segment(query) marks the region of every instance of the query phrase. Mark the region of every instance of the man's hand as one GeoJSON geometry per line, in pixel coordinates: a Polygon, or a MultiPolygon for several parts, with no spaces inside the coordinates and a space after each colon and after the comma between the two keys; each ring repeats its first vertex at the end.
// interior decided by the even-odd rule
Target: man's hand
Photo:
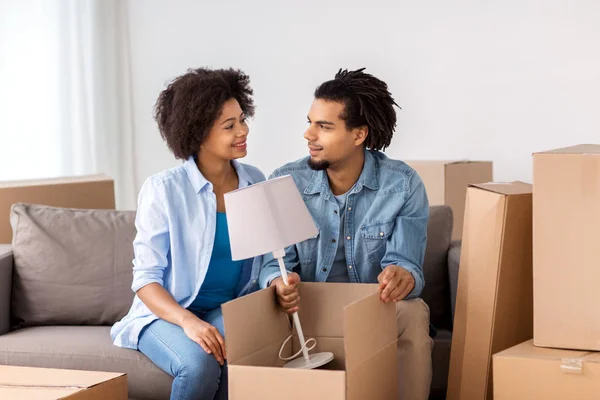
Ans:
{"type": "Polygon", "coordinates": [[[292,314],[297,311],[300,299],[297,286],[300,282],[300,276],[296,273],[288,273],[288,286],[285,285],[281,276],[273,280],[269,286],[275,286],[277,298],[281,308],[288,314],[292,314]]]}
{"type": "Polygon", "coordinates": [[[412,291],[415,286],[415,280],[411,273],[399,266],[393,265],[389,265],[378,275],[379,289],[381,296],[381,300],[385,303],[392,301],[397,302],[405,298],[412,291]]]}

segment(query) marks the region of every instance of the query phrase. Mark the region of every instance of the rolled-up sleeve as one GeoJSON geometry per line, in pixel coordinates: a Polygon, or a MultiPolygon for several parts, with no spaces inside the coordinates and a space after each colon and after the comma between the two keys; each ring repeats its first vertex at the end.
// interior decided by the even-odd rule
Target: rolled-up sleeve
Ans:
{"type": "Polygon", "coordinates": [[[164,197],[160,185],[149,179],[144,182],[139,195],[135,224],[137,231],[133,244],[134,251],[132,291],[136,292],[143,287],[151,283],[158,283],[163,286],[165,270],[168,266],[168,255],[170,239],[168,219],[166,214],[164,197]]]}
{"type": "Polygon", "coordinates": [[[386,252],[381,263],[382,269],[389,265],[399,265],[411,273],[415,281],[415,286],[407,298],[419,297],[425,285],[423,270],[423,264],[427,241],[427,227],[429,215],[429,203],[424,185],[418,174],[414,172],[411,179],[406,199],[397,217],[393,234],[389,236],[386,252]]]}

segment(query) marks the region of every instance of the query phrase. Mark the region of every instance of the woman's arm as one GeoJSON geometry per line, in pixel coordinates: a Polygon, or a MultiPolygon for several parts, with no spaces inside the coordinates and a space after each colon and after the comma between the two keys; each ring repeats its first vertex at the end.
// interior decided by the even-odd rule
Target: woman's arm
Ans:
{"type": "Polygon", "coordinates": [[[140,191],[136,221],[137,234],[133,244],[134,248],[134,265],[132,289],[153,314],[165,321],[181,327],[189,338],[200,345],[207,353],[213,354],[219,363],[223,364],[226,356],[224,340],[216,328],[202,320],[189,311],[179,305],[172,295],[164,286],[165,269],[169,268],[168,255],[170,248],[169,219],[165,208],[167,204],[161,184],[147,180],[140,191]]]}
{"type": "Polygon", "coordinates": [[[183,324],[187,318],[195,317],[195,315],[178,304],[173,297],[163,286],[158,283],[151,283],[138,290],[137,295],[150,310],[155,315],[161,319],[183,328],[183,324]]]}

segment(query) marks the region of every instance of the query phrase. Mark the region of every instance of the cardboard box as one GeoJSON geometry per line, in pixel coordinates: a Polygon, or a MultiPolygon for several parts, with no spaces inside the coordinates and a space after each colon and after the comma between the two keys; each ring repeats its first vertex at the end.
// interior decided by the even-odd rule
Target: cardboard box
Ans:
{"type": "Polygon", "coordinates": [[[453,240],[462,239],[463,220],[467,185],[489,182],[493,180],[493,167],[492,162],[474,161],[406,161],[419,175],[423,181],[427,191],[430,205],[447,205],[452,208],[454,217],[453,240]]]}
{"type": "Polygon", "coordinates": [[[511,183],[471,185],[467,191],[466,209],[452,341],[447,400],[479,400],[492,398],[492,354],[532,338],[533,321],[532,244],[532,185],[520,182],[511,183]]]}
{"type": "Polygon", "coordinates": [[[92,209],[115,209],[114,181],[105,175],[94,175],[49,179],[0,182],[0,243],[12,243],[12,230],[9,219],[11,205],[19,202],[48,205],[58,207],[92,209]]]}
{"type": "MultiPolygon", "coordinates": [[[[377,292],[377,285],[365,284],[303,283],[299,287],[301,299],[299,316],[306,339],[313,338],[317,339],[317,346],[311,353],[325,351],[332,352],[336,359],[320,369],[308,370],[281,368],[286,363],[277,357],[282,344],[291,333],[290,319],[277,307],[274,288],[262,290],[227,303],[222,306],[225,325],[229,380],[229,400],[304,400],[331,400],[398,399],[397,331],[395,303],[383,304],[377,292]]],[[[283,356],[288,358],[299,350],[298,340],[294,340],[292,345],[286,347],[283,356]]]]}
{"type": "Polygon", "coordinates": [[[531,340],[494,355],[494,395],[496,400],[531,400],[535,399],[554,400],[576,399],[581,400],[597,400],[600,396],[600,353],[592,353],[577,351],[563,350],[534,347],[531,340]]]}
{"type": "Polygon", "coordinates": [[[534,344],[538,346],[586,350],[600,350],[600,314],[598,310],[600,297],[600,145],[582,145],[533,154],[534,201],[533,230],[534,280],[534,344]]]}
{"type": "Polygon", "coordinates": [[[38,368],[9,366],[0,365],[0,399],[41,400],[61,399],[76,400],[101,400],[105,399],[118,400],[128,400],[127,374],[117,373],[38,368]]]}

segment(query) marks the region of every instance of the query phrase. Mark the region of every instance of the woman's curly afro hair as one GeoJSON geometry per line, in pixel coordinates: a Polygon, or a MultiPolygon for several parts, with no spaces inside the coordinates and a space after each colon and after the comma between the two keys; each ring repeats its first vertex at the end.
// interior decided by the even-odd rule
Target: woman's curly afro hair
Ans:
{"type": "Polygon", "coordinates": [[[224,103],[233,98],[237,100],[246,117],[254,117],[254,107],[249,77],[240,70],[228,69],[215,69],[199,68],[190,70],[185,74],[176,78],[160,93],[154,108],[154,117],[157,123],[161,135],[176,158],[181,159],[186,159],[198,153],[201,145],[206,139],[213,124],[220,116],[224,103]]]}

